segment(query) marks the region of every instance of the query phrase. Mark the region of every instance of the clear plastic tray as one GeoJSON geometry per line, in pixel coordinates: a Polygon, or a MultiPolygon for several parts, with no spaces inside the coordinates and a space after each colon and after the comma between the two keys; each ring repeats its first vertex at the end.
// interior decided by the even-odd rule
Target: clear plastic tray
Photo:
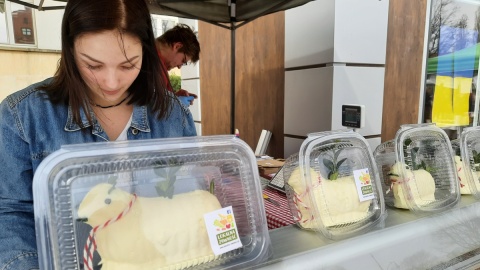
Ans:
{"type": "Polygon", "coordinates": [[[271,256],[271,248],[255,156],[248,145],[234,136],[208,136],[202,137],[99,143],[66,146],[47,157],[38,168],[33,181],[35,216],[40,269],[99,269],[100,259],[103,269],[209,269],[235,269],[255,265],[271,256]]]}
{"type": "Polygon", "coordinates": [[[354,131],[341,131],[323,132],[310,134],[303,143],[298,154],[293,155],[286,160],[284,167],[284,176],[287,195],[290,208],[297,225],[304,229],[314,230],[331,239],[339,239],[349,237],[366,231],[382,223],[386,215],[384,202],[377,169],[367,143],[363,137],[354,131]]]}
{"type": "Polygon", "coordinates": [[[461,194],[472,194],[476,199],[480,199],[480,127],[468,127],[463,130],[459,140],[461,161],[457,161],[459,157],[454,157],[457,164],[457,170],[460,181],[461,194]]]}
{"type": "Polygon", "coordinates": [[[460,196],[459,183],[450,140],[444,131],[432,124],[419,124],[417,125],[404,125],[398,130],[394,140],[385,142],[379,145],[374,152],[375,160],[381,173],[385,201],[388,206],[398,208],[412,210],[418,212],[429,212],[440,211],[452,207],[458,203],[460,196]]]}

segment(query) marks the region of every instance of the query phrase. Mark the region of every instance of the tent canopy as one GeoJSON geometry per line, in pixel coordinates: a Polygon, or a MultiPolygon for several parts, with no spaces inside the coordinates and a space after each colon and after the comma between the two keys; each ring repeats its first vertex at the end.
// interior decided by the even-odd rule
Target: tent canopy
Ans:
{"type": "MultiPolygon", "coordinates": [[[[215,24],[224,23],[229,24],[239,22],[245,23],[265,15],[299,6],[313,0],[223,0],[148,0],[151,12],[157,14],[173,16],[200,20],[215,24]]],[[[233,26],[225,26],[230,29],[233,26]]]]}
{"type": "MultiPolygon", "coordinates": [[[[312,1],[313,0],[147,0],[151,13],[155,14],[172,16],[199,20],[207,22],[231,29],[236,28],[248,22],[265,15],[296,7],[312,1]],[[241,24],[236,25],[237,21],[241,24]]],[[[43,6],[44,1],[41,1],[39,5],[28,3],[23,0],[6,0],[40,10],[48,10],[63,9],[65,5],[43,6]]],[[[53,0],[64,3],[68,0],[53,0]]]]}

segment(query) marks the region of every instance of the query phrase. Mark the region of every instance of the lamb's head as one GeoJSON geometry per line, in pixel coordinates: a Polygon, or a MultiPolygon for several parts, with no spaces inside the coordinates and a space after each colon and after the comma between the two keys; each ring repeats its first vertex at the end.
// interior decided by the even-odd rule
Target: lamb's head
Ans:
{"type": "Polygon", "coordinates": [[[111,184],[103,183],[95,186],[88,192],[80,204],[77,213],[78,219],[94,227],[100,225],[117,216],[125,210],[131,200],[133,195],[114,187],[111,184]]]}
{"type": "Polygon", "coordinates": [[[408,168],[404,163],[400,162],[396,162],[391,168],[389,174],[388,173],[389,178],[393,181],[396,181],[400,179],[404,172],[406,175],[402,176],[407,179],[414,177],[412,171],[408,169],[408,168]]]}

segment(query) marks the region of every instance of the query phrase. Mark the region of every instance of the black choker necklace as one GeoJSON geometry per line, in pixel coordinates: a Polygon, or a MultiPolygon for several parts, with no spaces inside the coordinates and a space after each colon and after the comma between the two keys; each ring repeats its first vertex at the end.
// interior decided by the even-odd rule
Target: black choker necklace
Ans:
{"type": "Polygon", "coordinates": [[[128,95],[122,100],[117,104],[108,106],[102,106],[95,103],[93,103],[94,106],[104,109],[115,107],[119,106],[120,105],[126,101],[130,96],[130,93],[128,93],[128,95]]]}

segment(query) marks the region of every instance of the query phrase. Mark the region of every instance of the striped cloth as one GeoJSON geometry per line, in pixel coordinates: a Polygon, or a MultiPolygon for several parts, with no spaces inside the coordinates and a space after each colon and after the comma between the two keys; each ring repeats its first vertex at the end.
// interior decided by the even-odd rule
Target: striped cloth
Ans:
{"type": "Polygon", "coordinates": [[[267,200],[264,200],[267,222],[268,229],[274,229],[293,224],[295,223],[291,214],[290,209],[288,205],[287,199],[285,194],[275,190],[267,187],[263,191],[264,195],[265,194],[271,199],[278,202],[281,206],[277,206],[267,200]]]}

